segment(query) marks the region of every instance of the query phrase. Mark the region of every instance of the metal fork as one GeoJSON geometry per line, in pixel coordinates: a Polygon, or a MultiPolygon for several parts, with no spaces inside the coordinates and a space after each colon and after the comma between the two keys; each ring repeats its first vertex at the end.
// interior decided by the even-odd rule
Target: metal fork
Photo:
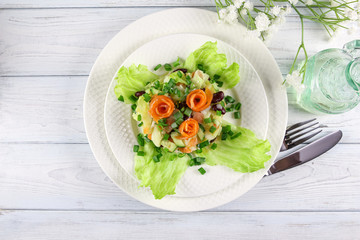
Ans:
{"type": "Polygon", "coordinates": [[[313,119],[297,123],[288,127],[286,130],[284,140],[282,145],[280,151],[284,151],[292,148],[310,139],[321,132],[323,130],[319,130],[314,133],[310,132],[325,126],[319,124],[319,122],[315,122],[316,118],[313,119]],[[311,134],[307,136],[307,134],[312,133],[311,134]]]}

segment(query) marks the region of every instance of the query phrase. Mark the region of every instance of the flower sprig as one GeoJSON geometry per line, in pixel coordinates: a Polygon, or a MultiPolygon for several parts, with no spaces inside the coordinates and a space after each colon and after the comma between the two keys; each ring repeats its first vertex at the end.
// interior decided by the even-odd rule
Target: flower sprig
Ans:
{"type": "Polygon", "coordinates": [[[301,41],[296,53],[295,57],[288,74],[284,81],[301,91],[301,84],[304,80],[308,57],[304,40],[304,20],[309,20],[321,24],[328,33],[330,37],[336,36],[340,30],[347,29],[349,33],[354,32],[360,24],[360,5],[359,0],[332,0],[328,1],[318,0],[260,0],[260,7],[255,7],[250,0],[215,0],[216,5],[220,21],[231,24],[239,21],[246,26],[250,35],[261,38],[266,44],[270,41],[272,37],[278,30],[278,28],[286,22],[285,17],[291,13],[293,9],[300,19],[301,27],[301,41]],[[304,55],[304,61],[298,69],[296,65],[301,51],[304,55]]]}

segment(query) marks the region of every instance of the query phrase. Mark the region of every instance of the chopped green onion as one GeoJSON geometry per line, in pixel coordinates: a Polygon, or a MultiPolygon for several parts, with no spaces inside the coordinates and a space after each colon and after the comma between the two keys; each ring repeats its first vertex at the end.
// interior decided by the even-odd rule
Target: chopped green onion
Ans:
{"type": "Polygon", "coordinates": [[[188,165],[190,166],[194,166],[195,164],[195,163],[194,159],[190,159],[188,165]]]}
{"type": "Polygon", "coordinates": [[[216,131],[216,127],[212,126],[211,127],[209,130],[212,134],[213,133],[216,131]]]}
{"type": "Polygon", "coordinates": [[[160,119],[158,122],[158,125],[164,127],[168,126],[169,125],[165,122],[167,122],[166,119],[167,118],[162,118],[164,119],[160,119]]]}
{"type": "Polygon", "coordinates": [[[179,156],[177,157],[181,158],[185,156],[187,154],[183,153],[181,153],[177,155],[179,156]]]}
{"type": "Polygon", "coordinates": [[[136,102],[138,99],[136,96],[132,95],[128,98],[134,103],[136,103],[136,102]]]}
{"type": "Polygon", "coordinates": [[[138,128],[139,127],[143,126],[143,122],[141,122],[138,124],[138,128]]]}
{"type": "Polygon", "coordinates": [[[141,134],[138,134],[137,137],[138,144],[141,146],[144,146],[145,144],[144,140],[141,134]]]}
{"type": "Polygon", "coordinates": [[[177,120],[176,119],[176,123],[179,125],[181,125],[181,124],[183,121],[183,119],[181,118],[177,120]]]}
{"type": "Polygon", "coordinates": [[[222,107],[225,107],[225,103],[226,102],[222,101],[220,103],[222,107]]]}
{"type": "Polygon", "coordinates": [[[223,82],[219,81],[215,82],[217,83],[218,87],[222,87],[223,86],[223,82]]]}
{"type": "Polygon", "coordinates": [[[221,140],[226,140],[227,138],[227,133],[222,133],[221,140]]]}
{"type": "Polygon", "coordinates": [[[133,152],[138,152],[139,150],[139,145],[134,145],[133,148],[133,152]]]}
{"type": "Polygon", "coordinates": [[[195,162],[200,163],[200,164],[205,162],[205,158],[203,157],[198,157],[194,158],[195,162]]]}
{"type": "Polygon", "coordinates": [[[197,148],[196,153],[202,153],[202,149],[198,149],[197,148]]]}
{"type": "Polygon", "coordinates": [[[178,57],[177,59],[173,64],[174,67],[176,67],[180,65],[180,58],[178,57]]]}
{"type": "Polygon", "coordinates": [[[190,116],[192,112],[192,110],[188,108],[187,107],[185,111],[184,112],[184,113],[186,116],[190,116]]]}
{"type": "Polygon", "coordinates": [[[163,140],[168,140],[169,138],[169,134],[165,134],[163,138],[163,140]]]}
{"type": "Polygon", "coordinates": [[[207,140],[199,144],[198,145],[199,148],[203,148],[209,145],[211,143],[207,140]]]}
{"type": "Polygon", "coordinates": [[[236,119],[240,119],[240,112],[234,112],[234,118],[236,119]]]}
{"type": "Polygon", "coordinates": [[[170,64],[166,63],[165,65],[164,63],[164,67],[166,71],[171,71],[172,70],[172,66],[170,64]]]}
{"type": "Polygon", "coordinates": [[[215,150],[217,148],[217,144],[215,143],[214,142],[211,146],[211,149],[215,150]]]}
{"type": "Polygon", "coordinates": [[[176,82],[175,79],[171,78],[170,79],[168,83],[168,86],[171,88],[175,86],[176,82]]]}
{"type": "Polygon", "coordinates": [[[184,93],[185,96],[189,94],[190,92],[190,88],[186,88],[185,91],[185,95],[184,93]]]}
{"type": "Polygon", "coordinates": [[[165,95],[165,93],[163,92],[159,92],[158,95],[165,95]]]}
{"type": "Polygon", "coordinates": [[[137,120],[140,121],[142,120],[142,117],[140,113],[137,117],[137,120]]]}
{"type": "Polygon", "coordinates": [[[237,103],[235,106],[236,111],[237,110],[240,110],[241,106],[241,103],[237,103]]]}
{"type": "Polygon", "coordinates": [[[157,71],[160,67],[161,69],[161,66],[163,65],[159,64],[155,66],[154,71],[157,71]]]}
{"type": "Polygon", "coordinates": [[[153,156],[153,161],[156,162],[160,162],[160,158],[159,155],[155,155],[157,156],[153,156]]]}
{"type": "Polygon", "coordinates": [[[183,118],[183,114],[179,111],[175,113],[174,116],[176,120],[181,119],[179,118],[183,118]]]}
{"type": "Polygon", "coordinates": [[[158,80],[154,82],[154,87],[155,89],[159,89],[160,87],[160,82],[158,80]]]}
{"type": "Polygon", "coordinates": [[[226,125],[226,126],[222,128],[222,132],[225,133],[229,132],[230,130],[231,132],[231,126],[230,125],[226,125]]]}
{"type": "Polygon", "coordinates": [[[212,122],[212,120],[209,116],[209,118],[205,118],[204,120],[205,124],[206,122],[207,124],[212,122]]]}
{"type": "Polygon", "coordinates": [[[220,111],[216,111],[216,115],[219,116],[223,115],[222,114],[222,112],[220,111]]]}
{"type": "Polygon", "coordinates": [[[145,156],[145,152],[143,151],[138,151],[137,154],[139,156],[145,156]]]}
{"type": "Polygon", "coordinates": [[[144,138],[146,142],[150,142],[151,141],[148,137],[148,135],[145,135],[144,138]]]}
{"type": "Polygon", "coordinates": [[[235,101],[235,99],[234,98],[230,96],[226,96],[225,98],[225,102],[228,103],[234,103],[235,101]]]}
{"type": "Polygon", "coordinates": [[[136,104],[132,104],[131,107],[132,111],[135,111],[137,107],[137,105],[136,104]]]}
{"type": "Polygon", "coordinates": [[[199,70],[204,71],[204,68],[202,64],[198,64],[197,67],[199,70]]]}
{"type": "Polygon", "coordinates": [[[230,137],[232,138],[230,139],[234,139],[238,137],[243,133],[239,132],[234,135],[230,137]]]}
{"type": "Polygon", "coordinates": [[[173,128],[177,128],[178,126],[179,125],[175,122],[171,124],[172,129],[173,128]]]}
{"type": "Polygon", "coordinates": [[[147,103],[148,102],[151,100],[151,96],[149,94],[145,93],[144,95],[143,93],[144,99],[147,103]]]}
{"type": "Polygon", "coordinates": [[[175,93],[180,99],[182,94],[180,90],[176,88],[175,91],[175,93]]]}
{"type": "Polygon", "coordinates": [[[203,176],[206,172],[206,170],[205,169],[201,167],[201,168],[198,169],[198,170],[203,176]]]}
{"type": "Polygon", "coordinates": [[[215,74],[213,78],[216,82],[218,79],[220,79],[220,76],[217,74],[215,74]]]}
{"type": "Polygon", "coordinates": [[[205,131],[205,129],[203,125],[201,124],[199,124],[199,128],[203,131],[205,131]]]}
{"type": "Polygon", "coordinates": [[[118,99],[119,101],[124,102],[124,98],[121,94],[118,99]]]}
{"type": "Polygon", "coordinates": [[[182,72],[181,71],[177,71],[177,74],[179,78],[182,78],[182,72]]]}
{"type": "Polygon", "coordinates": [[[234,134],[234,132],[230,130],[230,131],[227,132],[227,134],[229,134],[231,136],[235,135],[234,134]]]}

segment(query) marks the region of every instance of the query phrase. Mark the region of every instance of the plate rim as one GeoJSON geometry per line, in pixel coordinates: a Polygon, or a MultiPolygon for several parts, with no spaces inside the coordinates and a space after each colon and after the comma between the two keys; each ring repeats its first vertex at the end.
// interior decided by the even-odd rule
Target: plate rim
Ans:
{"type": "MultiPolygon", "coordinates": [[[[131,32],[131,28],[137,27],[141,24],[146,25],[146,21],[157,19],[163,21],[164,16],[172,16],[175,14],[179,16],[192,12],[194,16],[206,18],[207,24],[216,23],[217,19],[216,12],[194,8],[172,8],[147,15],[128,25],[115,35],[107,44],[99,55],[92,68],[86,85],[83,109],[85,130],[89,141],[89,145],[99,165],[110,179],[121,189],[129,195],[141,202],[151,206],[167,210],[178,211],[196,211],[208,209],[220,206],[229,202],[240,196],[249,190],[240,193],[238,190],[231,189],[237,193],[230,196],[225,200],[223,199],[209,203],[196,206],[177,208],[163,205],[148,199],[139,199],[144,196],[137,192],[132,192],[127,189],[118,181],[116,181],[116,170],[107,168],[99,159],[100,157],[105,158],[109,156],[105,145],[95,151],[97,139],[92,139],[93,135],[97,136],[101,133],[101,129],[90,129],[90,121],[94,121],[97,128],[100,123],[97,120],[92,118],[93,110],[87,106],[97,100],[90,97],[89,92],[94,88],[95,69],[101,65],[100,60],[110,46],[115,44],[119,37],[126,32],[131,32]]],[[[269,102],[269,93],[276,91],[282,94],[276,98],[271,98],[271,101],[276,101],[278,110],[282,111],[283,115],[281,118],[272,115],[270,111],[270,115],[276,123],[281,135],[285,133],[288,114],[287,96],[285,88],[281,89],[280,85],[277,89],[272,88],[268,81],[264,86],[266,91],[267,97],[269,102]]],[[[261,49],[268,58],[269,63],[274,68],[272,82],[274,78],[282,80],[282,75],[276,62],[270,52],[259,39],[252,39],[252,41],[257,42],[261,49]]],[[[246,32],[246,28],[240,24],[236,24],[234,36],[241,34],[240,28],[246,32]]],[[[231,35],[224,35],[221,40],[228,43],[237,40],[231,35]]],[[[195,26],[191,26],[192,29],[179,30],[176,32],[192,32],[198,30],[195,26]]],[[[218,36],[218,33],[206,28],[206,34],[213,36],[218,36]]],[[[156,37],[161,36],[162,32],[157,32],[147,37],[152,39],[156,37]]],[[[137,45],[141,45],[145,40],[136,39],[137,45]]],[[[280,148],[280,144],[275,147],[276,156],[280,148]]],[[[227,26],[223,26],[221,30],[224,33],[227,26]]],[[[253,64],[258,71],[258,65],[253,64]]],[[[237,45],[237,49],[241,52],[237,45]]],[[[264,83],[264,79],[260,78],[264,83]]],[[[174,30],[169,28],[169,31],[174,30]]],[[[200,32],[205,30],[201,29],[200,32]]],[[[252,63],[252,60],[248,60],[252,63]]]]}

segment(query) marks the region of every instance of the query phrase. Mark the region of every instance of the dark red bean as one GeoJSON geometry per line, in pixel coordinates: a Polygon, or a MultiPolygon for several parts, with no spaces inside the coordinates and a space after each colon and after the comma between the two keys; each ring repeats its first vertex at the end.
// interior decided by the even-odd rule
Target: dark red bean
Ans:
{"type": "Polygon", "coordinates": [[[212,143],[217,139],[215,138],[211,140],[210,139],[210,143],[212,143]]]}
{"type": "Polygon", "coordinates": [[[176,69],[172,72],[180,71],[184,73],[185,75],[187,73],[187,69],[183,68],[179,68],[181,69],[176,69]]]}
{"type": "Polygon", "coordinates": [[[223,116],[226,112],[225,108],[219,104],[216,104],[212,105],[211,109],[214,111],[221,111],[221,112],[223,116]]]}
{"type": "Polygon", "coordinates": [[[212,104],[213,103],[217,103],[223,100],[224,98],[224,93],[221,91],[218,92],[213,94],[212,104]]]}
{"type": "Polygon", "coordinates": [[[135,96],[138,97],[143,96],[141,95],[145,94],[145,91],[139,91],[135,93],[135,96]]]}

